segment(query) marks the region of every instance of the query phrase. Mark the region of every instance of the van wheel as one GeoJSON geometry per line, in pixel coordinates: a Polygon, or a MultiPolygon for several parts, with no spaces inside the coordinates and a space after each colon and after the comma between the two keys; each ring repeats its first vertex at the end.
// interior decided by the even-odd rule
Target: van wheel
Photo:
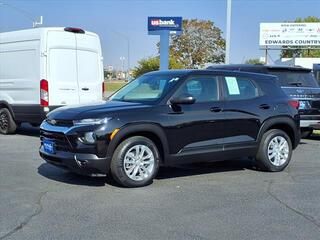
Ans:
{"type": "Polygon", "coordinates": [[[292,144],[290,139],[288,135],[284,131],[277,129],[271,129],[264,134],[261,140],[258,152],[256,158],[256,162],[258,166],[261,170],[273,172],[278,172],[284,170],[289,163],[291,159],[292,153],[292,144]]]}
{"type": "Polygon", "coordinates": [[[7,108],[1,108],[0,111],[0,133],[3,134],[10,134],[14,133],[17,127],[16,123],[14,121],[12,116],[10,112],[7,108]]]}
{"type": "Polygon", "coordinates": [[[135,136],[127,139],[122,142],[116,149],[113,155],[111,162],[111,172],[114,179],[121,185],[125,187],[141,187],[150,184],[158,172],[160,157],[158,150],[155,144],[149,139],[145,137],[139,136],[135,136]]]}

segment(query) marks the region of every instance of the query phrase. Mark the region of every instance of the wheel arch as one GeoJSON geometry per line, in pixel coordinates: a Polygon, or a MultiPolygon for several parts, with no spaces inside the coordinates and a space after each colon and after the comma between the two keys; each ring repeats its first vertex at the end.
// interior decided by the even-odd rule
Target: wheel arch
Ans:
{"type": "Polygon", "coordinates": [[[300,139],[300,135],[296,125],[293,119],[289,118],[291,117],[281,116],[283,117],[276,117],[265,120],[259,132],[258,138],[259,142],[260,142],[264,133],[272,129],[279,129],[287,133],[291,140],[293,149],[299,144],[300,139]]]}
{"type": "Polygon", "coordinates": [[[165,159],[167,158],[169,150],[166,136],[163,130],[158,124],[152,123],[140,123],[138,124],[129,124],[122,127],[109,144],[107,152],[107,156],[112,157],[113,154],[116,148],[121,142],[130,137],[135,136],[143,136],[148,138],[154,142],[158,149],[159,153],[161,157],[161,162],[165,164],[165,159]]]}
{"type": "Polygon", "coordinates": [[[10,112],[14,120],[15,120],[15,115],[13,110],[9,103],[5,101],[1,101],[0,99],[0,108],[7,108],[10,112]]]}

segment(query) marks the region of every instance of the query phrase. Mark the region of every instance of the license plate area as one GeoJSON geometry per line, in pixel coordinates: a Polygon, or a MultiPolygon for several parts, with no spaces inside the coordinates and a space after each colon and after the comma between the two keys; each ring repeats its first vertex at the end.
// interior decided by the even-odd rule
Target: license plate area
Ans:
{"type": "Polygon", "coordinates": [[[54,142],[52,140],[48,139],[44,139],[43,142],[44,151],[50,154],[55,154],[54,142]]]}
{"type": "Polygon", "coordinates": [[[311,109],[311,105],[309,101],[301,100],[299,102],[299,108],[300,110],[304,110],[311,109]]]}

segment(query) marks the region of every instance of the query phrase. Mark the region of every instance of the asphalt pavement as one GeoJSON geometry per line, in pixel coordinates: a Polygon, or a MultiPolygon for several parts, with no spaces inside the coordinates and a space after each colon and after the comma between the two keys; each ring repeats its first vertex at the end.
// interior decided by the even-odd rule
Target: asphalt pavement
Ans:
{"type": "Polygon", "coordinates": [[[23,127],[17,134],[9,136],[0,136],[0,239],[115,239],[233,239],[320,239],[320,137],[303,140],[293,155],[292,162],[284,172],[276,173],[269,173],[257,171],[250,160],[242,159],[220,163],[195,164],[178,167],[161,168],[158,176],[151,185],[143,188],[129,189],[119,187],[111,179],[85,177],[72,174],[45,163],[38,155],[39,140],[37,128],[23,127]]]}

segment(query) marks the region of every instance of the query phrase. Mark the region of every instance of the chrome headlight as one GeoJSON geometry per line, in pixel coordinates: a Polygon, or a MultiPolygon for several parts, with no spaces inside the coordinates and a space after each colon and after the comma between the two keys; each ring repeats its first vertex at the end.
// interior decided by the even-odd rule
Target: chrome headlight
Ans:
{"type": "Polygon", "coordinates": [[[100,119],[86,119],[78,120],[74,120],[73,123],[75,126],[90,125],[94,125],[105,124],[110,120],[112,119],[110,118],[104,118],[100,119]]]}

